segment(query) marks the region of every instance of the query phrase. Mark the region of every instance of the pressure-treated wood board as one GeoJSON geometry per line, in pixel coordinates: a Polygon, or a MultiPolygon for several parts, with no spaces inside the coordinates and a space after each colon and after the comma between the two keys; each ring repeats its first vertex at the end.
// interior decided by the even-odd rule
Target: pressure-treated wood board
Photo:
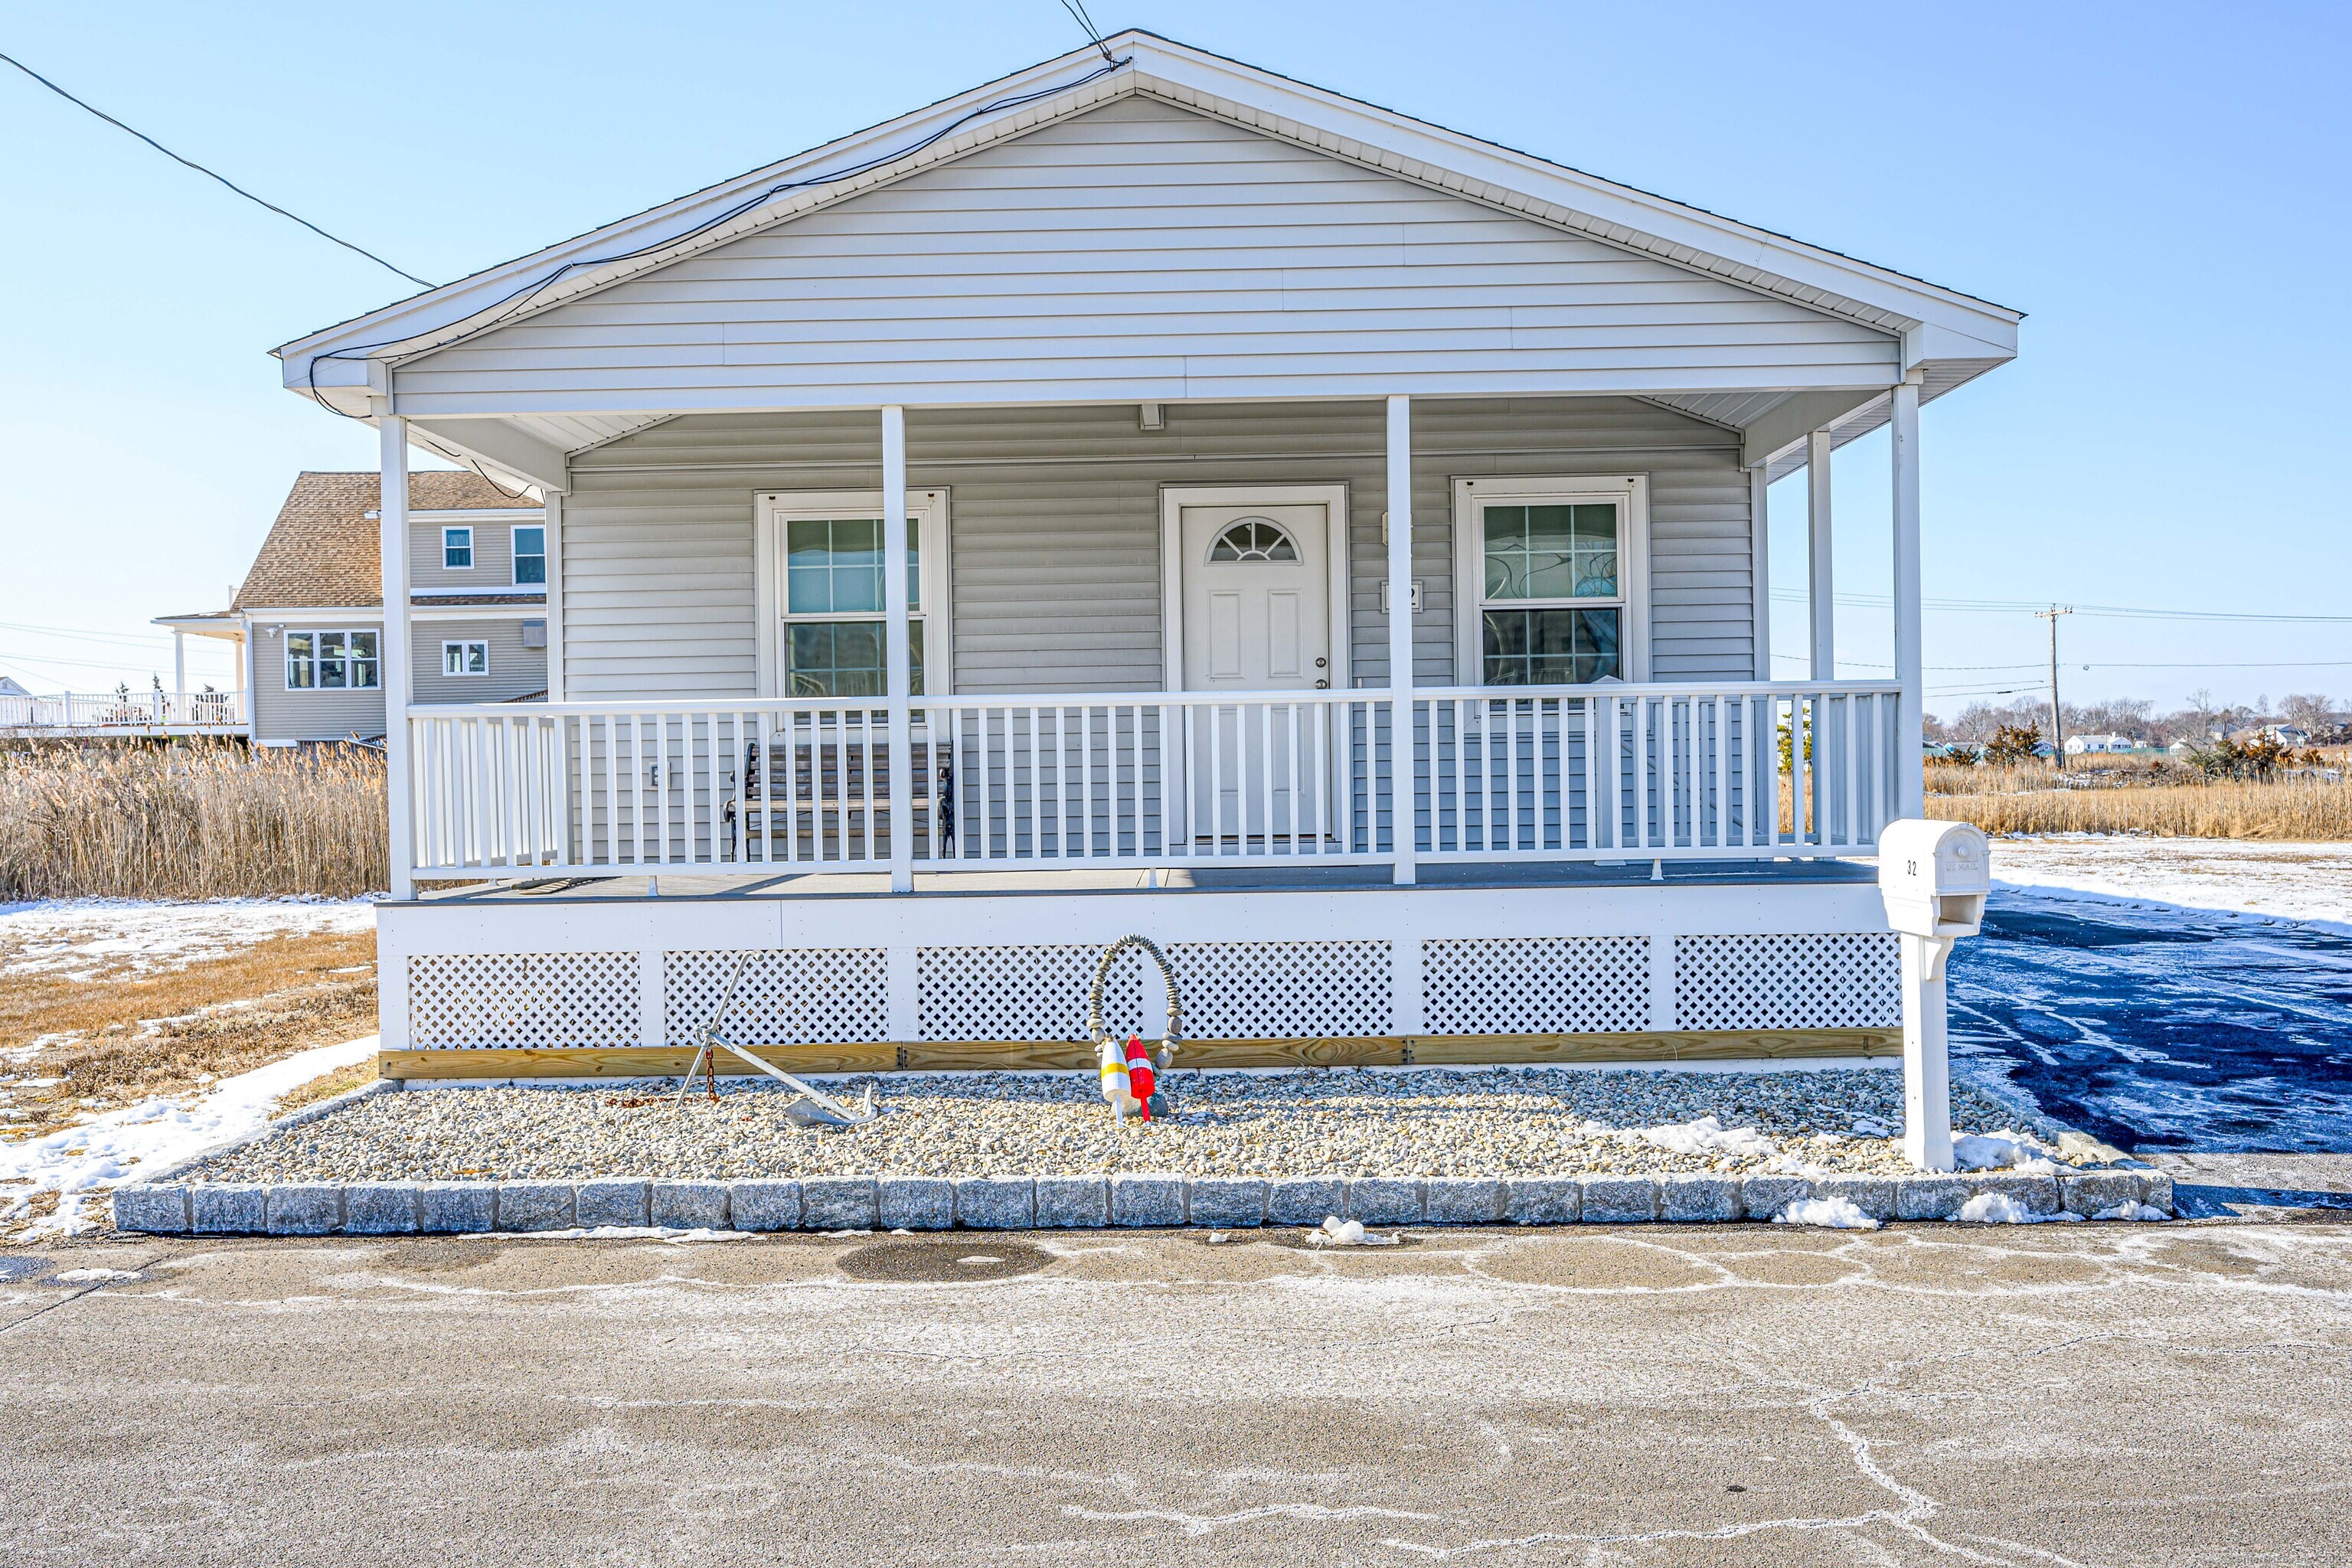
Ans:
{"type": "MultiPolygon", "coordinates": [[[[1303,1067],[1710,1061],[1900,1055],[1899,1029],[1694,1031],[1513,1037],[1391,1037],[1185,1042],[1176,1059],[1183,1067],[1303,1067]]],[[[688,1048],[599,1047],[390,1050],[378,1055],[381,1077],[407,1079],[630,1078],[674,1076],[686,1070],[694,1053],[688,1048]]],[[[816,1073],[940,1070],[1074,1069],[1094,1065],[1092,1048],[1070,1042],[932,1042],[901,1046],[887,1043],[764,1047],[761,1054],[788,1071],[816,1073]]],[[[754,1070],[736,1058],[722,1058],[718,1069],[722,1076],[749,1075],[754,1070]]]]}

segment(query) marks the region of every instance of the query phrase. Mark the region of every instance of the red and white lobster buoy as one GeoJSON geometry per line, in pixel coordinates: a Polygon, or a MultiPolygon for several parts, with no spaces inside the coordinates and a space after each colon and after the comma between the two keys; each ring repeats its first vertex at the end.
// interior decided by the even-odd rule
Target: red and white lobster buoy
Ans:
{"type": "Polygon", "coordinates": [[[1099,1071],[1102,1095],[1120,1121],[1139,1106],[1131,1083],[1129,1065],[1118,1047],[1108,1039],[1102,1042],[1099,1050],[1099,1071]]]}
{"type": "Polygon", "coordinates": [[[1141,1119],[1146,1121],[1151,1121],[1150,1104],[1155,1089],[1155,1072],[1148,1052],[1138,1036],[1132,1034],[1125,1047],[1125,1065],[1132,1097],[1141,1107],[1141,1119]]]}

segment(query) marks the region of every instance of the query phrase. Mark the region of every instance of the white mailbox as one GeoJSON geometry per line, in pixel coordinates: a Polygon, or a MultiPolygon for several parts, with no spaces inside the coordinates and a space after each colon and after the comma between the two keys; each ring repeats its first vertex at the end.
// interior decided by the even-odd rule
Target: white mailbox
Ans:
{"type": "Polygon", "coordinates": [[[1948,1096],[1948,1059],[1945,962],[1957,939],[1978,934],[1990,888],[1989,847],[1982,831],[1969,824],[1910,819],[1888,824],[1878,836],[1879,884],[1887,917],[1900,942],[1906,1092],[1906,1153],[1922,1169],[1943,1171],[1953,1169],[1948,1096]]]}
{"type": "Polygon", "coordinates": [[[1971,824],[1904,819],[1886,826],[1878,838],[1879,884],[1890,923],[1898,931],[1916,936],[1955,939],[1978,934],[1990,886],[1989,848],[1984,834],[1971,824]]]}

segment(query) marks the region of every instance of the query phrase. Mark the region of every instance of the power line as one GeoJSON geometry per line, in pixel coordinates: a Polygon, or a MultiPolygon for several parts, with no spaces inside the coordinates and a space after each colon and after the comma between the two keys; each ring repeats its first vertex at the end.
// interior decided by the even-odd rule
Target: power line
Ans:
{"type": "Polygon", "coordinates": [[[1081,0],[1061,0],[1062,6],[1081,26],[1107,62],[1110,62],[1112,58],[1099,31],[1092,22],[1081,0]]]}
{"type": "MultiPolygon", "coordinates": [[[[2077,605],[2074,613],[2094,616],[2244,623],[2312,624],[2352,624],[2352,616],[2333,616],[2220,611],[2185,611],[2134,606],[2077,605]]],[[[1944,611],[1975,613],[2047,613],[2045,602],[2041,607],[2031,602],[1948,599],[1925,599],[1922,608],[1944,611]]],[[[1854,607],[1892,608],[1893,600],[1888,595],[1834,595],[1835,604],[1854,607]]],[[[1773,589],[1769,595],[1776,600],[1804,603],[1809,597],[1801,589],[1773,589]]]]}
{"type": "Polygon", "coordinates": [[[142,132],[77,96],[9,55],[0,52],[0,61],[5,61],[68,101],[131,135],[179,163],[214,180],[238,195],[299,225],[315,234],[380,266],[426,289],[435,286],[360,246],[331,233],[317,225],[241,187],[219,173],[173,151],[142,132]]]}

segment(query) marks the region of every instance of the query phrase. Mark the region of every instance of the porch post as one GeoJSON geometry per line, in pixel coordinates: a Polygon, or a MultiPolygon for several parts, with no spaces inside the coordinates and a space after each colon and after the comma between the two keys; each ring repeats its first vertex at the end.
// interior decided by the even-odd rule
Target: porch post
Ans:
{"type": "Polygon", "coordinates": [[[1417,792],[1412,636],[1411,410],[1408,395],[1387,397],[1386,483],[1389,603],[1389,671],[1391,703],[1391,735],[1393,879],[1398,885],[1414,884],[1417,792]]]}
{"type": "Polygon", "coordinates": [[[886,614],[886,679],[888,721],[888,787],[890,885],[892,892],[911,892],[914,841],[910,704],[911,664],[907,563],[908,531],[904,408],[897,405],[881,408],[882,426],[884,596],[886,614]]]}
{"type": "Polygon", "coordinates": [[[175,676],[173,689],[175,696],[185,695],[186,682],[184,661],[184,630],[175,627],[173,631],[174,648],[174,667],[175,676]]]}
{"type": "Polygon", "coordinates": [[[408,447],[404,420],[379,404],[381,483],[379,530],[383,615],[377,661],[385,714],[385,747],[390,897],[400,900],[415,896],[411,870],[415,864],[410,795],[410,742],[407,720],[410,695],[408,519],[409,504],[408,447]]]}
{"type": "Polygon", "coordinates": [[[1807,471],[1809,510],[1809,591],[1811,621],[1810,679],[1818,682],[1835,679],[1834,606],[1832,574],[1832,443],[1829,431],[1817,429],[1807,436],[1807,471]]]}
{"type": "Polygon", "coordinates": [[[562,559],[562,492],[550,489],[543,492],[545,565],[544,603],[548,700],[554,703],[567,700],[564,664],[562,559]]]}
{"type": "Polygon", "coordinates": [[[1921,632],[1922,608],[1921,519],[1918,456],[1919,383],[1916,371],[1893,389],[1890,420],[1893,476],[1893,584],[1895,679],[1899,686],[1895,735],[1895,815],[1903,819],[1924,816],[1923,740],[1924,736],[1924,669],[1921,632]]]}
{"type": "Polygon", "coordinates": [[[1760,464],[1749,468],[1751,526],[1751,579],[1753,658],[1753,678],[1761,683],[1772,679],[1771,632],[1770,627],[1769,488],[1767,467],[1760,464]]]}

